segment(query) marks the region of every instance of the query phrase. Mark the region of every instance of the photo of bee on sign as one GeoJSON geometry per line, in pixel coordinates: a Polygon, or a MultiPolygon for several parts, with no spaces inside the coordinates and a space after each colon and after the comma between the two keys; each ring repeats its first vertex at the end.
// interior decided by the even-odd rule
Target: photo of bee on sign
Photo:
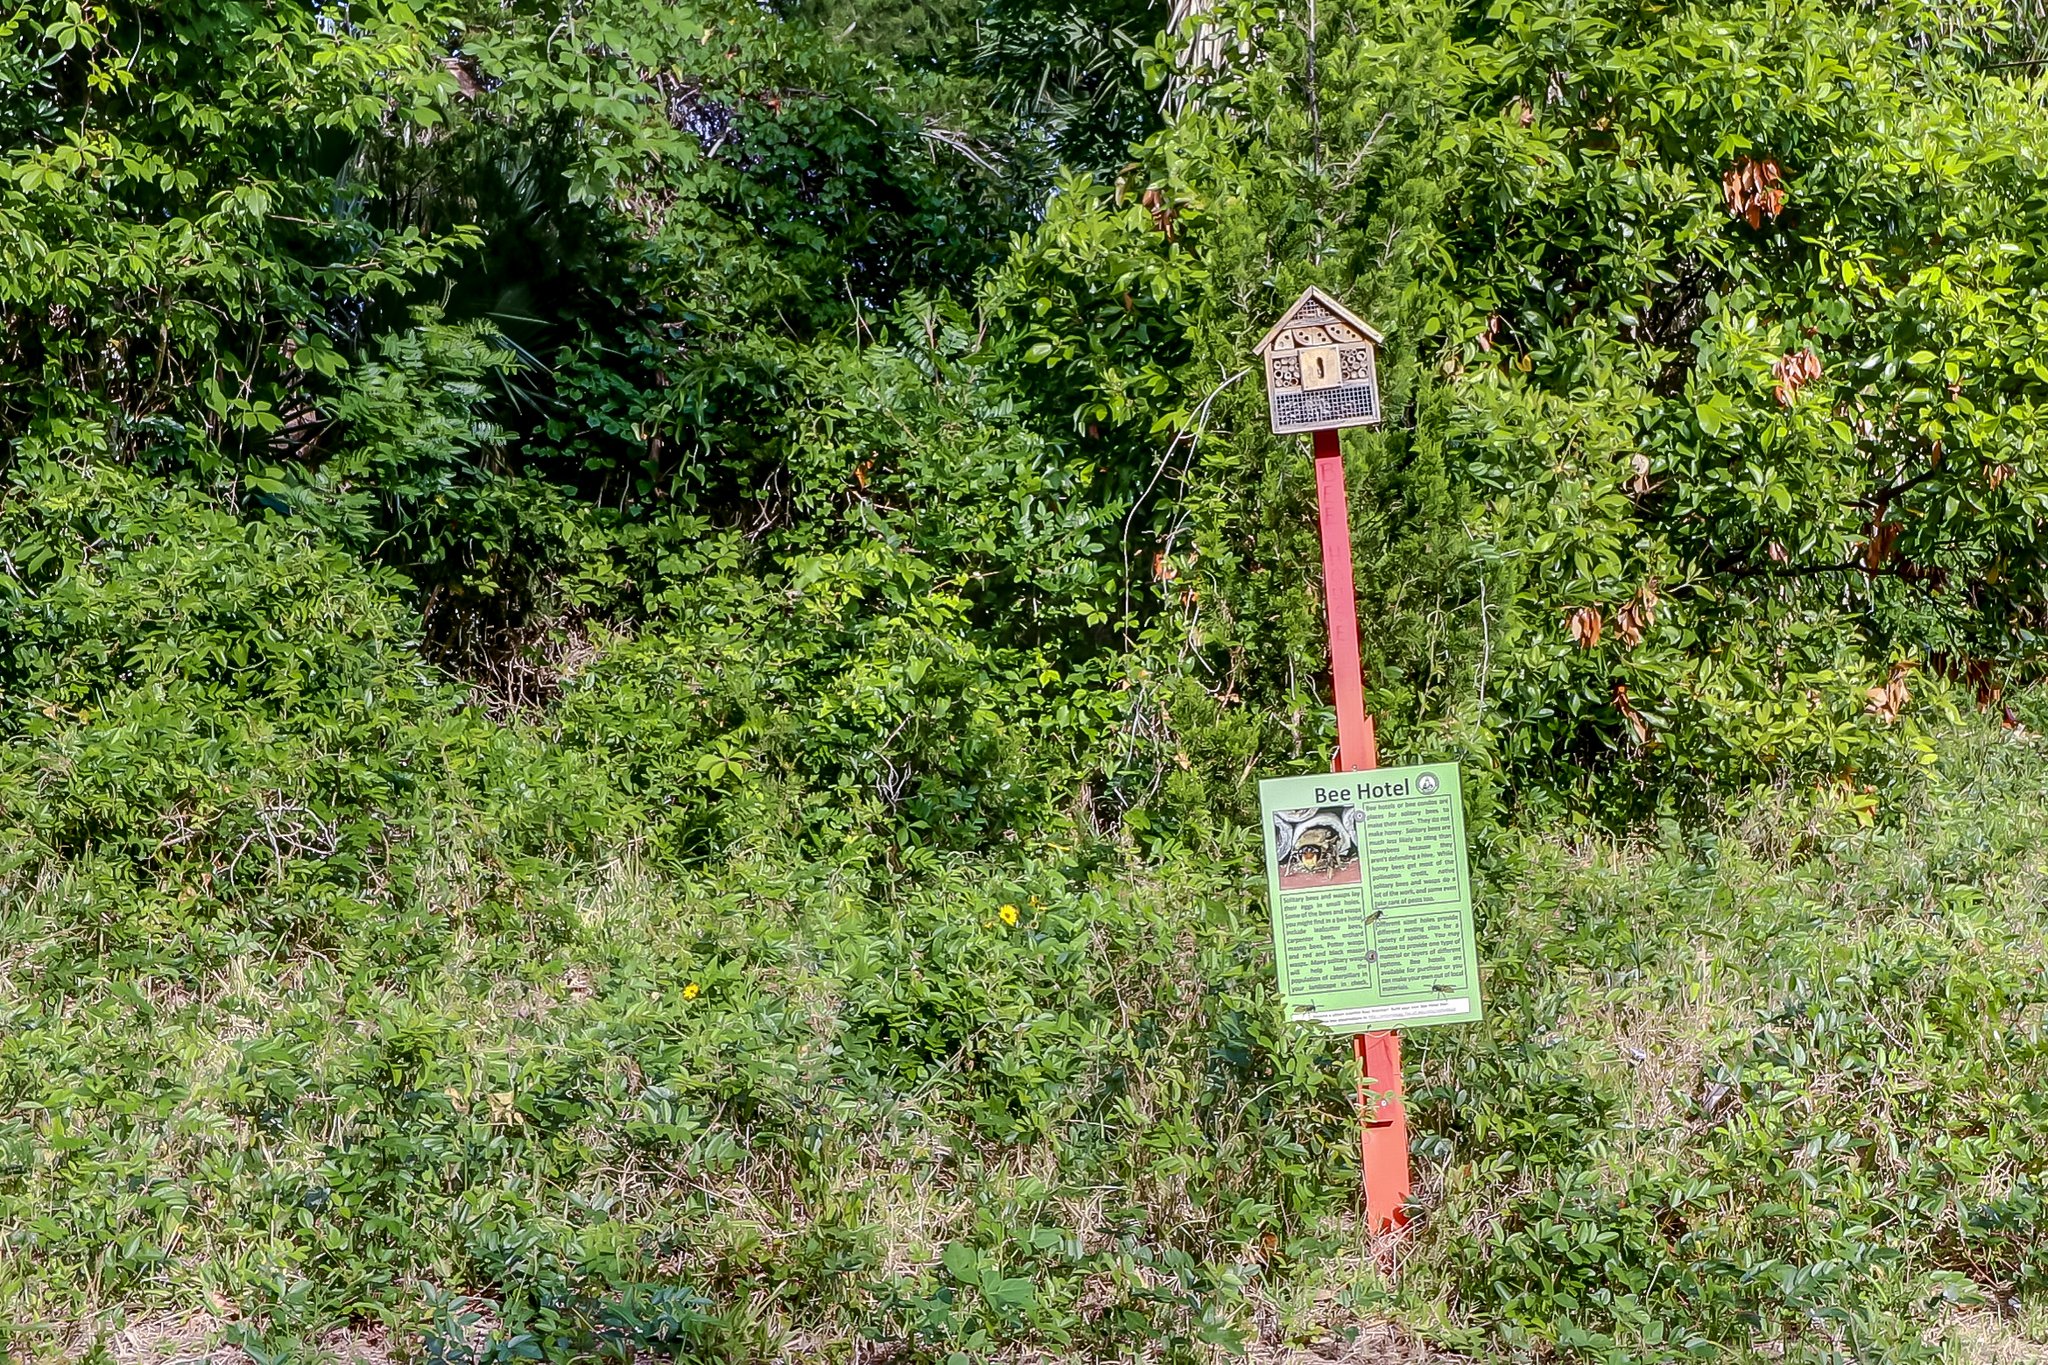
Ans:
{"type": "Polygon", "coordinates": [[[1345,805],[1277,810],[1272,813],[1274,843],[1281,891],[1308,890],[1361,883],[1358,831],[1365,815],[1358,807],[1345,805]]]}

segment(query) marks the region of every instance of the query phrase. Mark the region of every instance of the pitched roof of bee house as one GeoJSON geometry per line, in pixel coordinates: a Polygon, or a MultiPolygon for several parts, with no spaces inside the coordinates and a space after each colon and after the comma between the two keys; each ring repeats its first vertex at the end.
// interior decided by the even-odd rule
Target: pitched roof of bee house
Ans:
{"type": "Polygon", "coordinates": [[[1380,333],[1329,295],[1318,288],[1311,286],[1302,293],[1254,348],[1254,354],[1265,355],[1284,334],[1296,328],[1316,326],[1325,327],[1333,322],[1348,326],[1376,347],[1384,340],[1380,333]]]}

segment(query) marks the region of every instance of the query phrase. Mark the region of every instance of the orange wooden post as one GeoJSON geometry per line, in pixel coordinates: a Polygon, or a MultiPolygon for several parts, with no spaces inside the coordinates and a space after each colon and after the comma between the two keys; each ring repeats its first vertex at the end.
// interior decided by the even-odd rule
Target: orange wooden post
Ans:
{"type": "MultiPolygon", "coordinates": [[[[1339,742],[1336,772],[1377,768],[1377,744],[1373,719],[1364,709],[1345,472],[1337,429],[1317,429],[1313,434],[1325,592],[1339,742]]],[[[1362,1127],[1362,1167],[1369,1223],[1376,1233],[1398,1228],[1406,1221],[1405,1204],[1411,1188],[1399,1034],[1389,1031],[1354,1035],[1354,1052],[1361,1069],[1357,1097],[1362,1127]]]]}

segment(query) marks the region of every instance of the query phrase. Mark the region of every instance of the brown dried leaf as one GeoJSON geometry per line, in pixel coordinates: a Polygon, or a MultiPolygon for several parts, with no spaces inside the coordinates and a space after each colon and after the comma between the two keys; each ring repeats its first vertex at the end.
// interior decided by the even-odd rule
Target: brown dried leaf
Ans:
{"type": "Polygon", "coordinates": [[[1646,720],[1631,703],[1626,684],[1615,684],[1613,698],[1618,709],[1629,725],[1638,745],[1646,744],[1649,736],[1649,728],[1646,720]]]}
{"type": "Polygon", "coordinates": [[[1582,649],[1591,649],[1598,645],[1603,630],[1603,617],[1598,609],[1590,607],[1578,607],[1567,612],[1567,628],[1574,642],[1582,649]]]}
{"type": "Polygon", "coordinates": [[[1141,197],[1141,205],[1149,211],[1158,230],[1170,239],[1174,236],[1174,228],[1177,211],[1166,195],[1158,188],[1148,188],[1141,197]]]}
{"type": "Polygon", "coordinates": [[[1892,557],[1902,525],[1898,521],[1886,520],[1877,524],[1865,545],[1864,556],[1866,572],[1875,574],[1892,557]]]}
{"type": "Polygon", "coordinates": [[[474,58],[465,56],[451,56],[440,59],[442,64],[455,78],[460,96],[466,100],[473,100],[483,93],[483,86],[479,77],[479,71],[474,58]]]}
{"type": "Polygon", "coordinates": [[[1756,159],[1744,157],[1737,160],[1723,175],[1724,200],[1731,215],[1745,219],[1752,228],[1759,228],[1765,217],[1775,219],[1783,209],[1787,194],[1781,186],[1782,168],[1773,158],[1756,159]]]}
{"type": "Polygon", "coordinates": [[[1647,494],[1652,486],[1649,477],[1651,462],[1647,456],[1639,452],[1631,456],[1632,475],[1624,485],[1633,495],[1640,496],[1647,494]]]}
{"type": "Polygon", "coordinates": [[[1774,394],[1781,406],[1790,406],[1802,387],[1822,377],[1823,367],[1819,358],[1810,348],[1782,355],[1773,365],[1773,374],[1777,382],[1774,394]]]}
{"type": "Polygon", "coordinates": [[[1640,644],[1650,627],[1654,624],[1658,595],[1653,584],[1645,583],[1631,600],[1616,611],[1614,617],[1616,631],[1627,647],[1633,648],[1640,644]]]}
{"type": "Polygon", "coordinates": [[[1903,708],[1911,698],[1905,678],[1914,666],[1913,662],[1904,660],[1893,663],[1886,683],[1866,689],[1866,710],[1889,724],[1896,722],[1903,708]]]}

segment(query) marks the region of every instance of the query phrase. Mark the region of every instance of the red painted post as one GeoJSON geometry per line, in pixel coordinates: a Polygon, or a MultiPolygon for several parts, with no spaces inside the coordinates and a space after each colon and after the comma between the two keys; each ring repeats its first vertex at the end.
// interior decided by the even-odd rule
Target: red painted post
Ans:
{"type": "MultiPolygon", "coordinates": [[[[1336,772],[1376,768],[1377,746],[1373,720],[1364,707],[1345,475],[1338,430],[1323,429],[1313,432],[1325,593],[1339,739],[1336,772]]],[[[1357,1101],[1362,1125],[1361,1156],[1369,1223],[1376,1233],[1395,1229],[1406,1223],[1405,1204],[1411,1188],[1399,1034],[1389,1031],[1354,1035],[1354,1052],[1360,1067],[1357,1101]]]]}
{"type": "Polygon", "coordinates": [[[1313,433],[1326,604],[1340,747],[1336,772],[1376,768],[1377,750],[1373,720],[1364,710],[1345,475],[1338,430],[1324,428],[1313,433]]]}

